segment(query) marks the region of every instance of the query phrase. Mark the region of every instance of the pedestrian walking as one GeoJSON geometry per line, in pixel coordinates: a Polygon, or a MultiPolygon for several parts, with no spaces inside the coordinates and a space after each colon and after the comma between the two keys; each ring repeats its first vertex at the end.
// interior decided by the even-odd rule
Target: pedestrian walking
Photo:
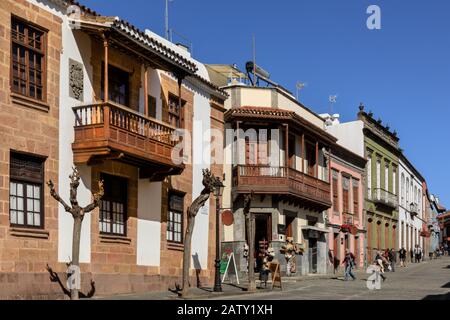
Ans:
{"type": "Polygon", "coordinates": [[[389,251],[389,257],[390,263],[392,270],[390,271],[395,272],[396,256],[396,254],[393,248],[389,251]]]}
{"type": "Polygon", "coordinates": [[[414,250],[415,262],[415,263],[419,263],[420,261],[420,247],[417,245],[416,245],[414,250]]]}
{"type": "Polygon", "coordinates": [[[410,256],[411,260],[410,260],[412,264],[414,261],[414,252],[412,248],[410,250],[410,256]]]}
{"type": "Polygon", "coordinates": [[[375,266],[379,267],[380,271],[380,275],[384,282],[387,278],[384,274],[384,267],[383,258],[381,252],[377,252],[374,263],[375,266]]]}
{"type": "Polygon", "coordinates": [[[407,252],[405,248],[403,247],[402,247],[399,252],[400,264],[401,267],[406,267],[406,258],[407,252]]]}
{"type": "Polygon", "coordinates": [[[352,277],[353,280],[356,280],[356,276],[354,275],[352,271],[355,266],[355,258],[353,254],[347,250],[345,250],[345,257],[343,263],[344,265],[345,263],[345,273],[344,280],[347,281],[348,281],[349,277],[352,277]]]}

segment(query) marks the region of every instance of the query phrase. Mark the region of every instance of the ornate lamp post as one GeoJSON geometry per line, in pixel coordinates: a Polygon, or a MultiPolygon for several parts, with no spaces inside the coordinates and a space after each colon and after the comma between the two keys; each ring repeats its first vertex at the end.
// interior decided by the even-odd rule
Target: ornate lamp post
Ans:
{"type": "Polygon", "coordinates": [[[220,204],[219,200],[222,195],[224,187],[225,187],[220,179],[216,177],[216,181],[214,183],[214,193],[216,200],[216,249],[215,272],[215,277],[214,292],[222,292],[221,282],[220,275],[220,236],[219,232],[220,218],[220,204]]]}

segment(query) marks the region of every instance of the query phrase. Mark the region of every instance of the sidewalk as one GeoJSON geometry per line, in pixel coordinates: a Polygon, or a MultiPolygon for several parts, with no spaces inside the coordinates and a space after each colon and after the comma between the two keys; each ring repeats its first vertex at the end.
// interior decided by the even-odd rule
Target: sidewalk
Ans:
{"type": "MultiPolygon", "coordinates": [[[[222,283],[222,289],[223,291],[219,293],[213,292],[212,288],[198,288],[194,287],[190,289],[190,296],[187,298],[181,298],[177,293],[169,291],[157,292],[151,292],[124,294],[118,294],[110,296],[95,296],[91,299],[124,300],[171,300],[184,299],[188,300],[195,299],[207,299],[214,298],[218,299],[230,296],[243,296],[249,294],[260,294],[274,292],[280,292],[279,288],[275,288],[271,291],[271,281],[267,281],[267,288],[260,288],[260,281],[256,280],[257,291],[253,293],[249,293],[246,291],[247,287],[247,281],[245,280],[239,284],[222,283]]],[[[341,270],[335,274],[313,274],[301,276],[286,277],[282,277],[283,290],[288,289],[297,283],[303,281],[317,280],[344,279],[344,270],[341,270]]],[[[438,260],[426,260],[420,263],[409,263],[406,268],[401,268],[398,263],[395,268],[395,273],[402,273],[415,268],[438,260]]],[[[367,276],[365,268],[361,268],[353,272],[357,278],[361,279],[367,276]]],[[[386,272],[387,276],[392,272],[386,272]]],[[[254,276],[258,279],[257,275],[254,276]]]]}
{"type": "MultiPolygon", "coordinates": [[[[109,296],[95,296],[91,299],[124,300],[167,300],[184,299],[188,300],[193,299],[205,299],[248,294],[247,290],[248,280],[240,281],[240,284],[222,283],[222,292],[214,292],[212,288],[198,288],[194,287],[190,288],[190,296],[187,298],[182,298],[176,293],[171,291],[135,293],[127,294],[120,294],[109,296]]],[[[320,275],[312,274],[310,275],[291,277],[282,277],[282,284],[285,289],[287,285],[301,281],[308,280],[316,280],[331,279],[337,275],[331,274],[320,275]]],[[[275,291],[280,291],[280,288],[276,287],[272,290],[271,288],[272,282],[270,279],[267,283],[267,287],[261,286],[260,281],[256,280],[257,291],[253,293],[265,293],[275,291]]],[[[257,274],[254,278],[258,279],[257,274]]]]}

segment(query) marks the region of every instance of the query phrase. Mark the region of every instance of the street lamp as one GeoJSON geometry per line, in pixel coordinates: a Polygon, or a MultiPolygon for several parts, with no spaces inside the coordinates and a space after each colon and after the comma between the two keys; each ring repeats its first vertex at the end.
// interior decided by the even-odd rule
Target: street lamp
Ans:
{"type": "Polygon", "coordinates": [[[220,240],[219,233],[220,215],[219,217],[220,211],[220,205],[219,200],[222,195],[224,187],[225,187],[220,179],[216,177],[216,181],[214,183],[214,193],[216,200],[216,249],[215,272],[215,277],[214,292],[222,292],[221,282],[220,275],[220,240]]]}

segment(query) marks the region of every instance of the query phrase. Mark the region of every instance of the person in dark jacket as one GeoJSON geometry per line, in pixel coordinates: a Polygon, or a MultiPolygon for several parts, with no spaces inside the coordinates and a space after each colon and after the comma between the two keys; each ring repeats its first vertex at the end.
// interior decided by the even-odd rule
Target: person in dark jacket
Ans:
{"type": "Polygon", "coordinates": [[[347,281],[350,275],[350,278],[351,276],[353,280],[356,280],[356,276],[353,274],[352,270],[355,266],[355,257],[352,253],[347,250],[345,250],[345,257],[343,263],[344,265],[345,263],[345,281],[347,281]]]}
{"type": "Polygon", "coordinates": [[[400,266],[402,267],[406,267],[406,258],[407,252],[405,248],[403,247],[399,250],[400,266]]]}
{"type": "Polygon", "coordinates": [[[389,254],[388,252],[390,263],[392,270],[392,272],[395,272],[396,256],[396,254],[393,248],[389,251],[389,254]]]}

